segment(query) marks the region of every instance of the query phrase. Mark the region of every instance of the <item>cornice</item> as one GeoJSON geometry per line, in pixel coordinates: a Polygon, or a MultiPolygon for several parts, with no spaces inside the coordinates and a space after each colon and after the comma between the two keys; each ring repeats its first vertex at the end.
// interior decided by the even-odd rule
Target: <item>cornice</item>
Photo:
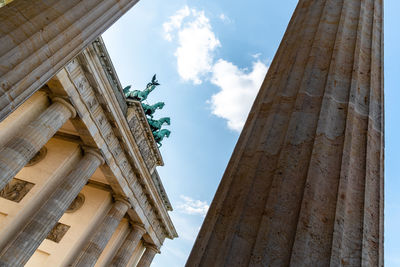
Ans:
{"type": "MultiPolygon", "coordinates": [[[[74,83],[80,96],[88,111],[93,116],[93,120],[98,126],[106,142],[115,147],[118,142],[117,150],[111,150],[115,158],[113,162],[120,165],[121,171],[132,190],[132,192],[137,191],[136,196],[140,205],[152,205],[156,217],[158,217],[167,237],[172,238],[177,237],[177,233],[167,212],[170,208],[166,201],[166,194],[160,194],[163,190],[154,182],[150,174],[151,173],[140,154],[137,146],[124,114],[116,97],[114,91],[107,78],[99,76],[99,62],[96,62],[98,58],[97,52],[93,47],[89,46],[75,61],[68,64],[65,69],[74,83]],[[99,109],[99,106],[105,111],[103,116],[99,109]],[[116,137],[112,137],[112,132],[114,132],[116,137]],[[136,183],[134,177],[139,180],[136,183]],[[140,190],[145,190],[141,194],[140,190]],[[94,90],[98,92],[90,92],[94,90]],[[132,170],[129,166],[133,166],[132,170]]],[[[80,115],[78,110],[79,117],[86,116],[87,111],[82,111],[80,115]]],[[[160,154],[158,164],[162,160],[160,154]]],[[[143,210],[149,210],[144,206],[142,206],[143,210]]],[[[145,124],[140,123],[148,127],[147,121],[145,124]]],[[[141,109],[142,115],[138,116],[145,116],[141,109]]],[[[149,216],[149,222],[153,221],[149,216]]],[[[150,212],[145,215],[150,216],[150,212]]],[[[159,240],[164,240],[160,236],[159,240]]]]}
{"type": "Polygon", "coordinates": [[[173,209],[169,199],[165,190],[162,183],[158,173],[155,169],[151,176],[154,183],[155,184],[158,191],[161,196],[168,211],[172,211],[173,209]]]}
{"type": "Polygon", "coordinates": [[[92,44],[93,47],[103,68],[104,72],[107,76],[109,82],[113,89],[115,95],[122,111],[125,116],[127,111],[127,106],[123,92],[123,88],[116,73],[115,69],[107,50],[103,41],[102,37],[98,37],[92,44]]]}

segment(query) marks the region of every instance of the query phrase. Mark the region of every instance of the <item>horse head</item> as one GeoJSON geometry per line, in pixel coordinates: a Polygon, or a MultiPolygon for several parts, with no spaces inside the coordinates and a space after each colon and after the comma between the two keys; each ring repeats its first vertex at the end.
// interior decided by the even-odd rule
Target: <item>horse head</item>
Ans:
{"type": "Polygon", "coordinates": [[[171,132],[170,130],[166,129],[162,129],[160,132],[161,134],[167,137],[169,137],[171,132]]]}
{"type": "Polygon", "coordinates": [[[155,104],[154,107],[161,109],[165,106],[165,103],[163,102],[159,102],[155,104]]]}
{"type": "Polygon", "coordinates": [[[168,117],[164,117],[158,120],[162,123],[160,124],[167,123],[167,125],[170,125],[170,118],[168,117]]]}

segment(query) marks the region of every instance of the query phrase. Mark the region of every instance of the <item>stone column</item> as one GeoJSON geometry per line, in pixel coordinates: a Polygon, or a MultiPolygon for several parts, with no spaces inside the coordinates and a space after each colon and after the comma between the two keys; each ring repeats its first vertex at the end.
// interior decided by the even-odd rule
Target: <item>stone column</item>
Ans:
{"type": "Polygon", "coordinates": [[[120,267],[121,266],[127,266],[128,263],[133,253],[140,241],[146,231],[144,227],[144,225],[133,223],[132,224],[132,228],[130,232],[119,249],[118,250],[112,261],[110,266],[120,267]]]}
{"type": "Polygon", "coordinates": [[[75,117],[76,113],[75,108],[66,101],[60,98],[53,98],[53,104],[46,109],[38,118],[30,123],[17,135],[6,143],[0,150],[0,190],[4,188],[7,184],[35,155],[62,126],[69,118],[75,117]]]}
{"type": "Polygon", "coordinates": [[[137,265],[137,267],[149,267],[151,264],[154,258],[157,253],[160,253],[158,248],[154,245],[153,244],[145,243],[144,246],[145,246],[145,250],[137,265]]]}
{"type": "Polygon", "coordinates": [[[109,27],[139,0],[71,0],[67,1],[61,0],[16,0],[0,9],[0,122],[4,118],[37,90],[89,44],[109,27]]]}
{"type": "Polygon", "coordinates": [[[383,0],[300,0],[250,113],[209,211],[187,262],[188,266],[383,266],[383,83],[383,0]]]}
{"type": "Polygon", "coordinates": [[[56,188],[54,192],[27,224],[15,238],[0,254],[0,266],[23,266],[29,259],[58,221],[92,175],[99,166],[104,163],[102,156],[97,152],[93,150],[86,150],[85,154],[83,157],[64,179],[62,183],[56,188]]]}
{"type": "Polygon", "coordinates": [[[102,252],[119,224],[124,216],[131,205],[130,205],[129,201],[121,197],[115,197],[115,202],[107,214],[96,232],[84,249],[76,261],[72,266],[79,266],[86,267],[95,265],[102,252]]]}

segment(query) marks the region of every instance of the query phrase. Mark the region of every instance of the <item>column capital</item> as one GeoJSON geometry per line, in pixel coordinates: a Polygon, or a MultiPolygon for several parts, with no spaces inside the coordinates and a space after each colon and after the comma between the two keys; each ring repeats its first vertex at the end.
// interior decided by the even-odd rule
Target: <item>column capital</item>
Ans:
{"type": "Polygon", "coordinates": [[[149,249],[155,252],[156,253],[160,254],[161,253],[158,247],[155,245],[151,243],[145,242],[143,242],[144,247],[147,249],[149,249]]]}
{"type": "Polygon", "coordinates": [[[85,147],[82,147],[83,150],[85,154],[89,154],[94,156],[98,159],[100,160],[100,166],[104,164],[105,162],[104,158],[99,150],[95,148],[89,147],[83,146],[85,147]]]}
{"type": "Polygon", "coordinates": [[[145,228],[145,225],[141,223],[135,222],[130,220],[131,227],[136,230],[142,232],[142,234],[146,233],[147,232],[145,228]]]}
{"type": "Polygon", "coordinates": [[[114,201],[116,202],[118,201],[123,203],[127,205],[129,209],[131,206],[131,202],[130,204],[129,198],[121,195],[113,195],[114,201]]]}
{"type": "Polygon", "coordinates": [[[77,113],[76,114],[76,110],[69,101],[64,99],[65,98],[60,97],[56,96],[58,97],[52,97],[51,99],[53,103],[60,103],[67,107],[70,110],[71,114],[71,118],[75,118],[77,113]]]}

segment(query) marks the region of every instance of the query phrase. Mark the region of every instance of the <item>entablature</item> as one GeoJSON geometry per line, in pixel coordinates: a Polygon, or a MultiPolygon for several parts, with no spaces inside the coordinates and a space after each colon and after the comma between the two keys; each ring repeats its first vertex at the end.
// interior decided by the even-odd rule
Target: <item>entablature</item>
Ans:
{"type": "MultiPolygon", "coordinates": [[[[117,193],[126,196],[131,202],[136,217],[145,225],[152,240],[157,245],[161,245],[165,237],[172,238],[177,237],[176,231],[168,214],[168,210],[173,210],[159,178],[155,180],[152,176],[156,171],[156,167],[163,164],[162,158],[148,125],[143,111],[140,104],[130,102],[126,107],[126,113],[117,93],[121,88],[116,75],[107,74],[108,67],[103,62],[110,62],[107,54],[99,54],[99,43],[94,42],[55,76],[48,84],[51,93],[68,97],[78,112],[78,118],[71,120],[83,144],[98,147],[106,160],[107,165],[102,167],[102,171],[113,190],[117,193]],[[103,63],[99,61],[102,57],[103,63]]],[[[73,139],[70,133],[59,132],[57,137],[73,139]]]]}

